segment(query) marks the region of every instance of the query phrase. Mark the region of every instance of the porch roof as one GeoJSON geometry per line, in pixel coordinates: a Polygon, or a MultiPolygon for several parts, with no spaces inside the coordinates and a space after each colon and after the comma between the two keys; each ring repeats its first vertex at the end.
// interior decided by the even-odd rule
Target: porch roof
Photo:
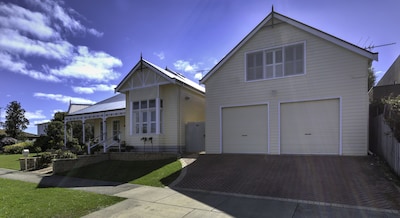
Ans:
{"type": "Polygon", "coordinates": [[[126,107],[126,103],[125,94],[118,94],[111,97],[109,98],[99,102],[93,105],[77,111],[68,114],[67,116],[79,115],[96,113],[101,112],[111,111],[125,109],[126,107]]]}

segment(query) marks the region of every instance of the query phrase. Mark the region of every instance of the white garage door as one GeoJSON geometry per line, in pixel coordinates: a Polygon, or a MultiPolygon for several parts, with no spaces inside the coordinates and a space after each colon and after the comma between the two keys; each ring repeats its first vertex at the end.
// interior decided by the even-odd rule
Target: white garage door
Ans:
{"type": "Polygon", "coordinates": [[[268,109],[267,105],[257,105],[255,106],[231,107],[222,109],[222,149],[223,153],[267,153],[268,149],[268,109]]]}
{"type": "Polygon", "coordinates": [[[281,125],[280,132],[281,136],[280,140],[281,152],[283,154],[339,154],[339,100],[337,99],[328,100],[312,101],[290,103],[285,103],[281,104],[281,115],[280,113],[281,125]]]}

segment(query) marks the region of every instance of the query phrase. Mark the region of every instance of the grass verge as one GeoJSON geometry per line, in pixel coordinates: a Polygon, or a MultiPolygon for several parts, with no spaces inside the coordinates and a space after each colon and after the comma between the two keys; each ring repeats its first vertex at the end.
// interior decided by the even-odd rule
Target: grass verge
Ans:
{"type": "Polygon", "coordinates": [[[0,178],[0,191],[1,195],[0,200],[0,217],[80,217],[124,200],[123,198],[92,193],[82,191],[59,188],[37,188],[37,184],[19,181],[0,178]]]}
{"type": "MultiPolygon", "coordinates": [[[[0,168],[3,168],[15,170],[20,170],[20,167],[19,158],[21,158],[23,157],[22,154],[0,154],[0,168]]],[[[35,156],[36,154],[37,153],[32,153],[28,156],[35,156]]]]}
{"type": "Polygon", "coordinates": [[[89,179],[126,183],[130,183],[161,187],[166,186],[176,179],[179,175],[181,169],[181,165],[180,161],[174,158],[172,159],[145,161],[121,161],[111,160],[98,163],[75,169],[61,175],[68,176],[89,179]]]}

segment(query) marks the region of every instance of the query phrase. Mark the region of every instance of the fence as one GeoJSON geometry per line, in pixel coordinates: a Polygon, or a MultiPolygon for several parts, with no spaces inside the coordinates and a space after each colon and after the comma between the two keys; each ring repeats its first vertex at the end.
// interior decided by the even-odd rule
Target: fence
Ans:
{"type": "Polygon", "coordinates": [[[370,145],[370,149],[374,152],[383,157],[388,164],[399,177],[400,175],[400,144],[394,136],[391,129],[385,122],[382,114],[371,119],[373,120],[370,124],[371,132],[370,145]]]}

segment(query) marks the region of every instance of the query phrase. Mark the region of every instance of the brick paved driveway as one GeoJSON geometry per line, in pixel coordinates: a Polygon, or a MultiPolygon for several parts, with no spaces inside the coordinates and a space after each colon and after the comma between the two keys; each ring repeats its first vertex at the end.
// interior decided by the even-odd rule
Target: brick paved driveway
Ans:
{"type": "Polygon", "coordinates": [[[284,155],[224,155],[200,155],[196,162],[188,166],[186,175],[181,182],[175,186],[179,188],[199,189],[203,190],[246,194],[313,201],[379,208],[400,210],[400,190],[395,184],[396,178],[385,170],[382,163],[372,156],[357,157],[339,156],[306,156],[284,155]]]}

